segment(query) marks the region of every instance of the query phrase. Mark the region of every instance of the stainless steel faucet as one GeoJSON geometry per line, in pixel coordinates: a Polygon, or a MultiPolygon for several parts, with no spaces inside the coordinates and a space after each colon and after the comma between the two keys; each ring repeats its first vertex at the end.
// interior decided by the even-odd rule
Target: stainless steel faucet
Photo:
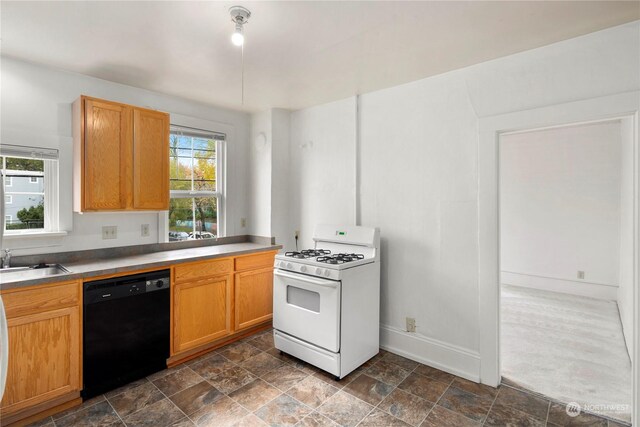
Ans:
{"type": "Polygon", "coordinates": [[[2,251],[1,262],[1,268],[5,269],[6,268],[10,268],[11,252],[9,249],[5,249],[2,251]]]}

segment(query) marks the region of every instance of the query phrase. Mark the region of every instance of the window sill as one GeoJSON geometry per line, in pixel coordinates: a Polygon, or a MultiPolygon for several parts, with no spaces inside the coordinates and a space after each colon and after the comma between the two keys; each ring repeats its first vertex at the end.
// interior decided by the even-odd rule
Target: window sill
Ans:
{"type": "Polygon", "coordinates": [[[63,237],[69,234],[65,231],[48,231],[30,232],[24,231],[26,232],[17,232],[5,233],[3,236],[4,239],[33,239],[40,238],[63,237]]]}

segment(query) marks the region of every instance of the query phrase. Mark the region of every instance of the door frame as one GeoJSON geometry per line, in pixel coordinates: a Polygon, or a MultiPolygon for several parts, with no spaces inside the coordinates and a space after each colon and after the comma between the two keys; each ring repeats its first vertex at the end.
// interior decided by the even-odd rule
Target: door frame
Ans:
{"type": "MultiPolygon", "coordinates": [[[[478,276],[480,332],[479,351],[481,359],[480,370],[480,382],[496,387],[500,382],[500,277],[499,158],[499,140],[502,133],[563,126],[616,118],[630,118],[633,124],[634,181],[633,188],[634,260],[633,265],[634,347],[631,352],[633,369],[633,403],[640,400],[640,372],[638,365],[640,361],[640,332],[639,321],[640,291],[638,285],[638,250],[640,225],[638,210],[640,195],[639,166],[640,162],[638,138],[640,102],[640,91],[632,91],[619,94],[560,104],[488,117],[479,119],[478,160],[478,276]]],[[[640,423],[639,404],[632,407],[632,418],[634,425],[640,423]]]]}

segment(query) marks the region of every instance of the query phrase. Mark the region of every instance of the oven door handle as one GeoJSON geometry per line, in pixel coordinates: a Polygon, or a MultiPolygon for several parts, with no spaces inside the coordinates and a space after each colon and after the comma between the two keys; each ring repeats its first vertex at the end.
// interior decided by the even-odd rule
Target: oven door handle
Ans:
{"type": "Polygon", "coordinates": [[[322,286],[329,287],[337,287],[340,282],[331,280],[320,279],[316,279],[312,277],[304,275],[288,273],[284,271],[280,270],[274,270],[274,275],[285,278],[289,279],[322,286]]]}

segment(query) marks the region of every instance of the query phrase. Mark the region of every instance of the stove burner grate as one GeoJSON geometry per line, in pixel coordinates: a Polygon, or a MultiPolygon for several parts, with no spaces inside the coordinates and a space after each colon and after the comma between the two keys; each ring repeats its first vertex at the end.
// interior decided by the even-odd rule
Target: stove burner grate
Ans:
{"type": "Polygon", "coordinates": [[[308,250],[297,251],[285,252],[285,256],[300,259],[306,259],[310,258],[324,256],[332,253],[330,250],[318,249],[306,249],[308,250]]]}
{"type": "Polygon", "coordinates": [[[330,264],[341,264],[345,263],[359,260],[364,259],[364,254],[355,254],[339,253],[341,254],[336,254],[325,256],[320,256],[316,258],[317,263],[318,262],[330,264]]]}

